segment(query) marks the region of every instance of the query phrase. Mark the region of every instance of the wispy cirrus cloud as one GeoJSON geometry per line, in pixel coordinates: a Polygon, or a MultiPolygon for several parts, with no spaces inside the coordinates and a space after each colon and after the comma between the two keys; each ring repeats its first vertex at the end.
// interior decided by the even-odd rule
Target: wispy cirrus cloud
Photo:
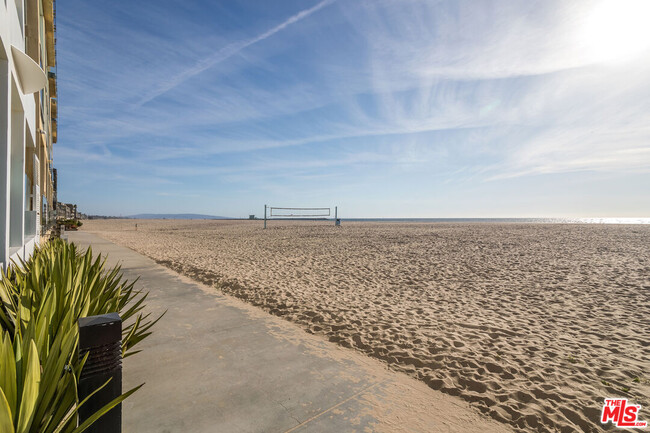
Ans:
{"type": "Polygon", "coordinates": [[[217,64],[226,60],[252,45],[265,40],[288,27],[306,18],[334,2],[336,0],[323,0],[314,6],[303,10],[288,18],[283,22],[256,36],[246,39],[230,43],[205,58],[198,61],[193,65],[170,79],[160,83],[157,87],[138,102],[137,107],[141,106],[174,88],[194,76],[203,72],[217,64]]]}

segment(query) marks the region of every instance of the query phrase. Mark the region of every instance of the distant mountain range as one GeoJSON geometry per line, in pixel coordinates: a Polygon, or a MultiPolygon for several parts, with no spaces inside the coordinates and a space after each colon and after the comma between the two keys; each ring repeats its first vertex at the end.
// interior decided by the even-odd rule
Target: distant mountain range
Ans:
{"type": "Polygon", "coordinates": [[[230,219],[229,217],[208,215],[200,214],[138,214],[129,216],[126,218],[141,219],[182,219],[186,220],[201,219],[230,219]]]}

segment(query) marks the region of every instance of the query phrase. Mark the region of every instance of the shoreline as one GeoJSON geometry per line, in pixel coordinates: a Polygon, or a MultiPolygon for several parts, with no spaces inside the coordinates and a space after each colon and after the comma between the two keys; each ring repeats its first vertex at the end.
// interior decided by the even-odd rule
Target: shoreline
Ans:
{"type": "MultiPolygon", "coordinates": [[[[497,217],[493,218],[457,218],[338,218],[343,223],[395,223],[404,224],[415,223],[430,224],[434,223],[447,224],[542,224],[583,225],[628,225],[632,226],[643,225],[650,225],[650,217],[606,217],[562,218],[558,217],[506,218],[497,217]]],[[[263,218],[252,219],[248,218],[185,218],[178,219],[170,218],[155,218],[149,219],[125,217],[93,218],[89,221],[108,221],[115,220],[142,221],[175,221],[179,222],[198,221],[208,221],[217,222],[221,221],[256,222],[263,223],[263,218]]],[[[334,219],[330,218],[276,218],[267,218],[268,223],[277,222],[325,222],[334,223],[334,219]]]]}

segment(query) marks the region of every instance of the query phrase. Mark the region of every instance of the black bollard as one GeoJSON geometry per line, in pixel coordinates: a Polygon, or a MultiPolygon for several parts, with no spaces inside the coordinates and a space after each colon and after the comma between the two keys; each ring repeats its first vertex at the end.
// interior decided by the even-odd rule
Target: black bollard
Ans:
{"type": "MultiPolygon", "coordinates": [[[[112,379],[107,385],[89,399],[79,410],[79,425],[107,404],[122,394],[122,374],[121,357],[122,321],[118,313],[111,313],[103,315],[86,317],[78,319],[79,333],[79,358],[90,352],[80,376],[78,386],[78,396],[81,401],[98,389],[109,379],[112,379]]],[[[85,432],[90,433],[121,433],[121,403],[93,423],[85,432]]]]}

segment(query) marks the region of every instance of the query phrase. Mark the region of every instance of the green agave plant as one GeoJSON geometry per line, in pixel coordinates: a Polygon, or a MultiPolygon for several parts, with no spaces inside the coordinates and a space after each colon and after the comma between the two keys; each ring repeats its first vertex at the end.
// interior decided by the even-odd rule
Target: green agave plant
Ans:
{"type": "Polygon", "coordinates": [[[0,281],[0,324],[2,331],[0,346],[0,432],[79,433],[139,388],[135,388],[119,397],[77,427],[76,413],[85,400],[80,402],[77,393],[77,381],[86,359],[77,355],[78,333],[77,318],[119,311],[123,320],[132,322],[123,329],[123,353],[124,357],[137,353],[131,349],[150,334],[150,329],[160,318],[152,320],[141,312],[147,295],[134,289],[134,284],[123,281],[119,266],[110,270],[105,269],[105,259],[100,256],[94,259],[90,249],[81,255],[76,246],[56,239],[38,249],[27,262],[22,262],[9,268],[0,281]]]}
{"type": "Polygon", "coordinates": [[[0,431],[4,433],[26,433],[30,432],[49,433],[79,433],[84,431],[95,421],[136,391],[139,387],[133,389],[115,399],[77,427],[76,413],[89,397],[80,402],[77,393],[77,380],[84,364],[85,358],[73,365],[77,336],[72,328],[66,336],[58,336],[45,359],[40,358],[38,345],[33,338],[23,340],[19,335],[12,343],[8,332],[2,332],[0,348],[0,362],[2,366],[0,376],[0,431]]]}
{"type": "Polygon", "coordinates": [[[61,240],[53,240],[35,252],[29,260],[8,268],[0,281],[0,326],[12,333],[22,332],[33,316],[37,316],[41,310],[48,310],[51,324],[46,330],[50,339],[58,333],[77,326],[77,318],[114,312],[118,312],[125,323],[133,319],[123,330],[123,357],[138,353],[131,350],[135,345],[150,334],[150,329],[160,318],[148,321],[150,314],[143,315],[144,302],[148,294],[134,289],[135,282],[129,283],[123,280],[120,266],[109,270],[105,269],[106,257],[99,256],[94,259],[91,247],[84,254],[80,254],[75,244],[69,244],[61,240]]]}

